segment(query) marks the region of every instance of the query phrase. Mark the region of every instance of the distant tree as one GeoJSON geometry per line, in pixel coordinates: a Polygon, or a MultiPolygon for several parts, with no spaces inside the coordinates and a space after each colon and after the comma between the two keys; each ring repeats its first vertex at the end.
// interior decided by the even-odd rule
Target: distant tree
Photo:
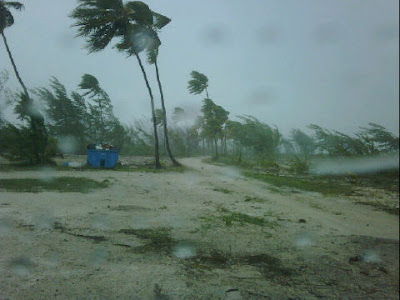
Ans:
{"type": "Polygon", "coordinates": [[[228,120],[225,125],[226,137],[233,142],[233,155],[237,155],[238,157],[238,161],[241,162],[242,158],[242,147],[241,142],[243,139],[243,127],[241,123],[237,121],[228,120]]]}
{"type": "Polygon", "coordinates": [[[24,95],[19,94],[19,106],[24,105],[27,107],[23,109],[25,116],[29,117],[30,129],[31,132],[30,137],[30,143],[33,147],[29,147],[33,153],[36,163],[41,163],[44,158],[44,153],[40,150],[44,147],[38,143],[42,142],[47,143],[47,133],[45,129],[43,117],[39,114],[35,114],[26,109],[34,107],[33,101],[30,97],[28,90],[22,80],[17,68],[5,35],[4,30],[14,24],[14,19],[9,9],[23,10],[23,4],[19,2],[0,0],[0,31],[15,74],[23,90],[24,95]]]}
{"type": "Polygon", "coordinates": [[[317,147],[313,138],[305,133],[299,129],[293,129],[290,134],[291,138],[291,140],[293,143],[297,151],[297,153],[301,154],[306,161],[308,161],[313,154],[317,147]]]}
{"type": "Polygon", "coordinates": [[[206,97],[209,98],[208,89],[208,80],[207,76],[203,74],[196,71],[192,71],[190,75],[191,75],[192,79],[188,82],[188,88],[190,93],[195,94],[201,94],[204,90],[206,93],[206,97]]]}
{"type": "Polygon", "coordinates": [[[45,87],[37,89],[37,93],[43,102],[46,103],[46,114],[48,118],[48,126],[50,135],[57,139],[72,138],[80,142],[79,143],[78,148],[74,151],[81,153],[86,149],[87,137],[88,133],[90,116],[87,112],[87,107],[85,99],[81,95],[76,92],[72,92],[70,96],[69,96],[65,87],[57,78],[52,77],[49,88],[45,88],[45,87]]]}
{"type": "Polygon", "coordinates": [[[279,152],[279,147],[281,143],[282,136],[277,127],[273,128],[266,124],[251,116],[238,116],[243,121],[242,126],[242,132],[240,137],[240,141],[243,146],[252,149],[257,156],[262,160],[266,159],[270,160],[274,160],[276,156],[279,152]]]}
{"type": "Polygon", "coordinates": [[[399,137],[397,137],[381,125],[373,123],[369,123],[369,127],[361,127],[361,132],[357,134],[362,138],[369,142],[372,142],[374,148],[378,149],[379,151],[384,152],[399,151],[399,137]]]}
{"type": "Polygon", "coordinates": [[[150,98],[153,123],[155,146],[155,163],[157,168],[161,168],[159,157],[158,140],[156,119],[153,94],[142,62],[140,58],[139,53],[155,46],[150,44],[155,42],[153,26],[159,29],[166,25],[161,15],[150,10],[148,6],[144,3],[139,1],[130,1],[125,3],[121,0],[109,1],[111,0],[78,0],[80,4],[72,13],[71,17],[77,20],[74,26],[78,27],[78,35],[87,37],[87,47],[90,52],[100,51],[109,45],[112,39],[116,37],[122,39],[117,45],[117,49],[136,57],[142,72],[150,98]]]}
{"type": "Polygon", "coordinates": [[[201,109],[204,118],[203,131],[204,136],[205,136],[214,142],[215,147],[216,159],[220,158],[219,157],[218,148],[218,139],[222,136],[223,132],[223,126],[228,119],[229,112],[224,109],[220,106],[216,105],[211,99],[206,98],[203,101],[202,109],[201,109]]]}
{"type": "Polygon", "coordinates": [[[93,103],[88,102],[89,109],[90,125],[91,130],[92,134],[92,138],[101,143],[110,142],[110,133],[114,127],[118,125],[118,121],[113,113],[113,107],[109,95],[101,88],[97,78],[92,75],[88,74],[84,74],[78,87],[84,91],[83,96],[87,96],[93,103]]]}
{"type": "MultiPolygon", "coordinates": [[[[326,152],[332,156],[343,156],[366,155],[372,154],[380,152],[378,145],[374,143],[376,142],[373,132],[380,132],[384,134],[385,130],[381,131],[382,127],[377,130],[379,131],[375,131],[378,127],[372,127],[368,129],[364,129],[354,136],[350,136],[341,132],[328,130],[314,124],[312,124],[308,127],[314,131],[314,137],[316,141],[316,145],[321,152],[326,152]]],[[[395,137],[390,134],[386,136],[390,146],[391,142],[395,148],[395,137]]]]}
{"type": "Polygon", "coordinates": [[[47,159],[45,151],[47,146],[48,136],[43,117],[37,104],[29,96],[22,92],[15,95],[17,99],[17,103],[14,108],[14,111],[17,115],[18,119],[22,121],[22,126],[16,127],[20,132],[19,137],[26,139],[26,141],[20,141],[18,145],[26,145],[26,151],[21,149],[21,153],[25,154],[17,155],[22,159],[27,159],[31,164],[35,163],[37,164],[45,162],[47,159]],[[28,123],[28,126],[27,126],[23,123],[28,123]],[[25,153],[28,153],[26,156],[25,153]]]}

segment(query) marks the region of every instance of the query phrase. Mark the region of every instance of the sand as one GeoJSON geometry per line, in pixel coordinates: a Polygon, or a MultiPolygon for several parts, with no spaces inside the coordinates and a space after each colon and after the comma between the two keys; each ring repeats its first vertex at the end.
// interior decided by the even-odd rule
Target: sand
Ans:
{"type": "MultiPolygon", "coordinates": [[[[55,192],[21,193],[0,191],[0,299],[320,299],[398,299],[399,282],[399,217],[370,206],[357,204],[354,197],[328,197],[315,193],[283,190],[279,192],[271,191],[268,184],[242,176],[239,169],[227,166],[215,166],[202,163],[200,158],[181,159],[189,169],[182,173],[176,172],[155,173],[112,171],[53,170],[0,172],[0,178],[42,178],[47,181],[57,176],[82,176],[99,181],[108,180],[110,187],[86,193],[61,193],[55,192]],[[264,222],[263,226],[237,220],[239,214],[262,218],[264,222]]],[[[389,201],[395,201],[393,195],[387,195],[389,201]]]]}

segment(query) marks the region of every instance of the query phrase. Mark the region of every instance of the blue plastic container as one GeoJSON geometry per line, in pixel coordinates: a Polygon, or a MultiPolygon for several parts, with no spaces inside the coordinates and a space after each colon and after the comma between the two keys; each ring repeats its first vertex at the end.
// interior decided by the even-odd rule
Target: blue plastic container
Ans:
{"type": "Polygon", "coordinates": [[[117,149],[102,150],[94,149],[88,149],[87,152],[87,161],[91,166],[101,168],[114,168],[118,161],[119,157],[119,150],[117,149]]]}

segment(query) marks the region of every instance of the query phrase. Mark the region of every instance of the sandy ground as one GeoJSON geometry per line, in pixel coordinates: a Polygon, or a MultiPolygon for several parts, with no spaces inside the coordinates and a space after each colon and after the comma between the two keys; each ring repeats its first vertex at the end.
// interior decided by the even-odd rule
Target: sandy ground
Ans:
{"type": "Polygon", "coordinates": [[[56,176],[82,176],[101,181],[106,179],[112,184],[108,188],[87,193],[59,193],[55,192],[19,193],[0,191],[0,299],[325,299],[398,299],[399,285],[399,217],[368,206],[356,204],[354,199],[343,197],[325,197],[315,193],[287,191],[271,192],[268,184],[241,176],[239,169],[203,164],[199,158],[188,158],[181,161],[192,168],[182,173],[153,173],[104,171],[34,171],[0,172],[0,178],[42,178],[47,181],[56,176]],[[262,218],[270,222],[262,226],[234,221],[230,223],[224,218],[236,212],[262,218]],[[145,236],[143,229],[152,229],[156,232],[171,232],[164,240],[145,236]]]}

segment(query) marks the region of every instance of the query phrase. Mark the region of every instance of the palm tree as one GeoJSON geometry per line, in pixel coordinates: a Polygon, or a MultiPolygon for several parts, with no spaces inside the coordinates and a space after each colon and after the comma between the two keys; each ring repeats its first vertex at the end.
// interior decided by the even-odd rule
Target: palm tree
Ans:
{"type": "Polygon", "coordinates": [[[160,42],[156,43],[156,47],[152,47],[154,48],[148,50],[148,62],[155,65],[157,81],[161,98],[162,109],[163,119],[163,124],[165,140],[165,143],[168,154],[171,160],[175,166],[181,166],[181,165],[173,156],[170,147],[169,143],[169,139],[167,125],[167,118],[165,104],[164,96],[162,87],[160,79],[159,70],[157,61],[159,45],[162,43],[160,42]]]}
{"type": "Polygon", "coordinates": [[[78,27],[78,36],[82,36],[87,38],[87,47],[90,53],[100,51],[109,45],[112,39],[116,37],[123,38],[117,46],[118,50],[128,51],[129,54],[136,57],[142,72],[150,98],[154,131],[155,147],[155,158],[156,168],[161,168],[159,157],[159,150],[156,119],[153,94],[142,62],[140,58],[139,53],[148,48],[147,39],[142,36],[146,35],[149,28],[154,27],[161,28],[167,24],[163,24],[163,16],[154,12],[144,3],[140,1],[130,1],[125,3],[121,0],[78,0],[81,4],[72,12],[71,17],[77,20],[74,26],[78,27]]]}
{"type": "Polygon", "coordinates": [[[4,32],[5,28],[12,26],[14,23],[14,19],[10,11],[9,12],[9,8],[13,8],[17,10],[22,10],[24,6],[23,5],[22,3],[16,2],[12,2],[0,0],[0,30],[6,49],[14,70],[16,76],[23,89],[25,94],[29,97],[29,94],[27,89],[20,76],[18,71],[10,49],[5,35],[4,32]]]}
{"type": "Polygon", "coordinates": [[[192,78],[188,83],[188,88],[190,93],[195,94],[201,94],[205,89],[207,98],[209,98],[208,89],[208,80],[207,76],[203,74],[196,71],[192,71],[190,75],[192,76],[192,78]]]}
{"type": "MultiPolygon", "coordinates": [[[[24,6],[21,2],[8,1],[0,0],[0,32],[13,68],[15,74],[22,88],[24,93],[19,97],[24,101],[22,101],[27,108],[33,107],[33,103],[31,98],[30,98],[28,90],[22,80],[17,68],[6,38],[4,31],[6,28],[12,26],[14,23],[14,19],[9,9],[12,8],[18,10],[22,10],[24,6]]],[[[44,122],[42,117],[38,115],[33,113],[28,110],[26,115],[29,117],[31,130],[32,130],[32,149],[35,156],[36,164],[41,162],[40,152],[38,141],[41,134],[44,134],[45,143],[47,143],[47,135],[46,131],[44,127],[44,122]]]]}

